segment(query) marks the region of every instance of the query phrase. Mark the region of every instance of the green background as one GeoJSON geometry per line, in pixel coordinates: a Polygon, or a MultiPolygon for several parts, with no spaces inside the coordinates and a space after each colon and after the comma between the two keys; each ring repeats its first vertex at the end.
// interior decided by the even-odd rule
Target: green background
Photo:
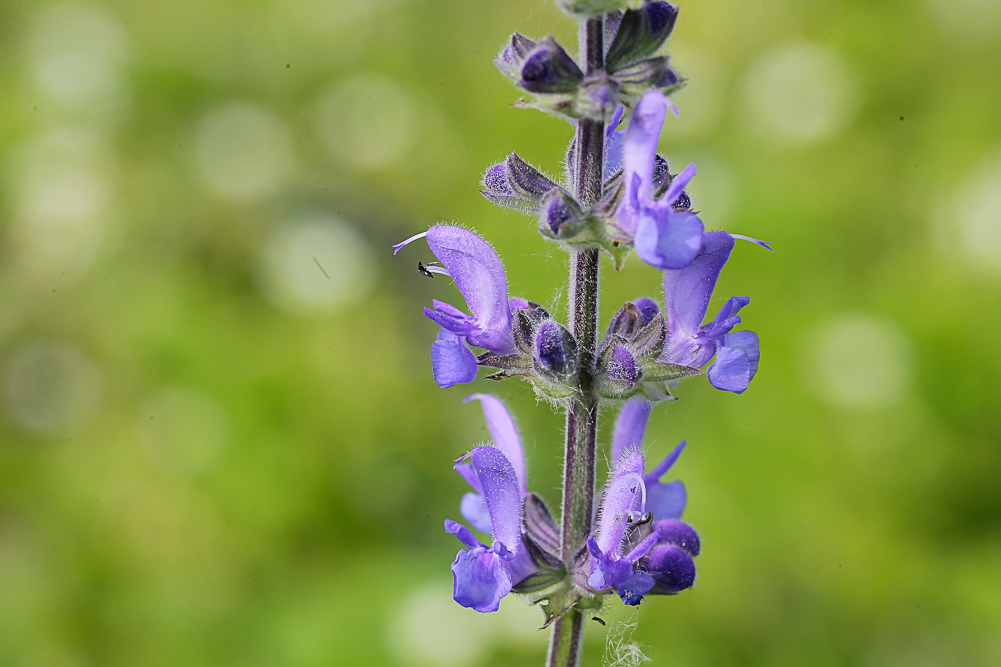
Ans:
{"type": "MultiPolygon", "coordinates": [[[[3,667],[434,665],[540,665],[545,648],[541,613],[512,598],[495,615],[478,615],[451,602],[449,564],[460,544],[441,529],[465,490],[450,462],[487,437],[479,408],[460,399],[473,391],[491,391],[508,401],[526,443],[531,487],[558,505],[562,421],[515,380],[438,390],[431,377],[427,351],[437,329],[420,313],[433,297],[462,303],[447,280],[419,277],[414,264],[433,258],[421,242],[393,258],[389,246],[442,220],[468,223],[491,241],[505,261],[512,292],[564,311],[565,254],[539,237],[532,221],[492,206],[476,192],[482,170],[512,151],[556,175],[572,128],[563,121],[510,107],[519,94],[490,62],[511,31],[558,38],[572,51],[576,26],[547,0],[185,0],[55,4],[8,0],[0,2],[0,661],[3,667]]],[[[702,377],[682,382],[677,403],[657,407],[646,440],[651,459],[664,456],[683,437],[690,445],[673,472],[689,486],[688,519],[704,538],[696,586],[676,597],[648,599],[634,618],[617,602],[606,610],[610,625],[639,618],[633,637],[661,665],[930,667],[1001,665],[1001,307],[1001,3],[995,0],[701,2],[684,3],[669,49],[690,87],[677,96],[683,119],[667,121],[661,145],[676,170],[695,159],[694,203],[708,226],[767,239],[776,253],[740,243],[713,299],[750,294],[743,324],[762,338],[761,370],[744,396],[714,391],[702,377]]],[[[657,273],[633,257],[619,274],[604,264],[603,320],[626,299],[661,293],[657,273]]],[[[584,664],[599,665],[607,631],[592,624],[584,664]]],[[[614,411],[601,424],[606,447],[614,411]]]]}

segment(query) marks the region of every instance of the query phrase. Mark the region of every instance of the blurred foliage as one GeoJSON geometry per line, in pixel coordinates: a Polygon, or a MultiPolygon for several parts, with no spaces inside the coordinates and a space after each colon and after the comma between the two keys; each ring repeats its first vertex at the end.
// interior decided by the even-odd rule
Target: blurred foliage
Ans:
{"type": "MultiPolygon", "coordinates": [[[[536,236],[532,222],[494,207],[477,194],[479,175],[512,150],[556,174],[572,128],[562,121],[508,106],[519,97],[490,61],[512,30],[574,44],[575,25],[547,1],[293,0],[54,3],[8,0],[0,4],[0,145],[4,153],[0,212],[0,666],[37,667],[200,665],[539,665],[545,649],[540,614],[507,600],[499,615],[479,616],[449,601],[449,563],[460,545],[440,528],[465,491],[450,462],[487,436],[479,410],[459,400],[472,391],[493,391],[509,402],[526,441],[532,488],[557,503],[562,421],[514,381],[437,390],[427,354],[436,329],[420,312],[432,297],[455,300],[453,287],[417,275],[418,248],[393,259],[388,246],[441,220],[468,223],[492,241],[506,262],[512,292],[564,310],[565,256],[536,236]]],[[[689,485],[688,519],[704,536],[697,586],[679,596],[643,602],[635,637],[659,665],[982,666],[1001,664],[1001,355],[990,334],[1001,314],[1001,6],[996,0],[704,2],[685,3],[670,46],[676,65],[692,82],[677,98],[683,120],[668,119],[661,147],[674,165],[699,162],[692,196],[707,225],[770,240],[776,253],[739,245],[715,296],[752,295],[743,321],[762,337],[762,370],[743,397],[714,391],[700,378],[681,383],[678,403],[657,408],[647,439],[652,458],[686,438],[690,445],[675,471],[689,485]]],[[[625,299],[660,293],[656,272],[632,258],[618,275],[606,265],[602,309],[606,319],[625,299]]],[[[606,631],[594,624],[584,664],[599,665],[606,631]]],[[[628,617],[617,603],[608,619],[628,617]]]]}

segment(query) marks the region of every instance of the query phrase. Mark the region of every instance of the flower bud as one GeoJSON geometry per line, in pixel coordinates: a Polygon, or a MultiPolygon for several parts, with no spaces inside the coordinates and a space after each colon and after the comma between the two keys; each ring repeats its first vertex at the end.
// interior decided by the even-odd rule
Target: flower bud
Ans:
{"type": "Polygon", "coordinates": [[[541,306],[533,302],[527,302],[527,307],[515,309],[512,315],[513,322],[512,331],[515,342],[519,349],[526,354],[532,354],[535,343],[534,339],[535,331],[539,324],[550,317],[547,311],[541,306]]]}
{"type": "Polygon", "coordinates": [[[561,188],[555,187],[544,196],[540,208],[539,230],[542,235],[551,239],[568,241],[579,235],[585,228],[586,217],[575,200],[561,188]]]}
{"type": "Polygon", "coordinates": [[[539,372],[556,376],[562,379],[573,374],[576,366],[576,342],[569,331],[554,320],[545,320],[538,328],[535,339],[534,359],[536,368],[539,372]]]}
{"type": "Polygon", "coordinates": [[[550,36],[536,43],[516,33],[511,39],[510,44],[493,60],[499,69],[520,87],[527,91],[538,94],[569,93],[574,92],[585,76],[572,57],[550,36]]]}
{"type": "Polygon", "coordinates": [[[636,62],[612,73],[611,77],[617,85],[622,98],[631,104],[635,104],[650,88],[657,88],[669,93],[680,88],[686,81],[670,68],[668,56],[660,56],[636,62]]]}
{"type": "Polygon", "coordinates": [[[627,302],[612,319],[608,331],[609,338],[616,334],[628,340],[632,339],[640,330],[648,325],[656,316],[659,312],[659,307],[653,300],[644,297],[632,302],[627,302]]]}
{"type": "Polygon", "coordinates": [[[597,387],[600,395],[607,398],[627,398],[637,393],[642,375],[642,368],[628,347],[620,342],[613,340],[600,357],[598,367],[597,387]]]}
{"type": "Polygon", "coordinates": [[[611,72],[616,72],[638,61],[656,54],[673,31],[678,12],[678,7],[662,0],[645,3],[641,8],[627,11],[622,15],[618,28],[606,55],[606,69],[611,72]]]}
{"type": "Polygon", "coordinates": [[[522,63],[528,55],[536,46],[536,42],[518,33],[514,33],[510,39],[508,44],[494,60],[495,65],[507,76],[516,82],[520,77],[522,63]]]}
{"type": "Polygon", "coordinates": [[[502,206],[532,214],[536,213],[545,194],[558,186],[538,170],[520,158],[516,153],[512,153],[504,161],[490,167],[483,176],[481,194],[490,201],[502,206]]]}

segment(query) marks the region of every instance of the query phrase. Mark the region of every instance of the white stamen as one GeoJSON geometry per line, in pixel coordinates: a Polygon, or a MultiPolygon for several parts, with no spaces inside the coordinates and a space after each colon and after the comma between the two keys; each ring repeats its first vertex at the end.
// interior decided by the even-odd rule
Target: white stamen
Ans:
{"type": "Polygon", "coordinates": [[[646,489],[642,476],[636,473],[631,473],[626,478],[627,481],[635,481],[636,485],[629,490],[634,493],[640,490],[641,500],[639,510],[630,510],[629,514],[630,520],[637,520],[645,515],[646,489]]]}
{"type": "Polygon", "coordinates": [[[429,265],[424,265],[425,270],[426,270],[430,273],[448,276],[451,277],[451,275],[446,268],[429,265]]]}
{"type": "Polygon", "coordinates": [[[394,256],[401,249],[410,243],[418,239],[422,238],[426,236],[428,232],[425,232],[417,234],[409,238],[404,241],[399,243],[392,246],[394,249],[394,256]]]}

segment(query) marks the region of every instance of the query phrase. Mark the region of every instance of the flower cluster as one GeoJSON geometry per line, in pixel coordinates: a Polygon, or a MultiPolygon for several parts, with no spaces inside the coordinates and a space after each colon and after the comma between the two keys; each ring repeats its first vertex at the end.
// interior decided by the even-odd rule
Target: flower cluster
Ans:
{"type": "Polygon", "coordinates": [[[632,105],[646,91],[652,88],[668,93],[679,90],[686,81],[669,66],[669,56],[657,54],[673,31],[678,13],[678,7],[662,0],[629,3],[637,6],[633,8],[624,7],[627,3],[604,0],[573,0],[563,3],[568,12],[608,14],[605,20],[605,41],[608,45],[604,70],[587,74],[551,35],[537,42],[516,32],[494,61],[500,71],[525,92],[532,94],[532,101],[520,101],[518,106],[531,107],[571,119],[585,118],[607,121],[619,104],[632,105]]]}
{"type": "Polygon", "coordinates": [[[686,503],[685,487],[680,481],[660,482],[683,451],[684,441],[657,466],[645,473],[642,440],[652,405],[640,399],[626,403],[619,415],[612,449],[613,467],[602,497],[595,533],[587,541],[587,550],[567,563],[560,556],[559,529],[542,497],[527,491],[523,446],[514,421],[502,402],[490,394],[475,394],[465,400],[480,400],[493,441],[492,445],[477,447],[457,461],[454,468],[473,489],[463,496],[459,509],[463,517],[474,529],[492,536],[492,546],[481,543],[468,527],[446,518],[445,531],[455,534],[465,547],[453,560],[454,598],[459,604],[481,612],[497,611],[501,599],[513,591],[541,604],[549,621],[570,607],[589,601],[593,604],[602,595],[614,592],[628,605],[638,605],[645,595],[672,595],[692,586],[695,578],[694,558],[701,550],[697,533],[680,519],[686,503]]]}
{"type": "Polygon", "coordinates": [[[467,525],[448,519],[444,528],[463,544],[452,564],[455,602],[480,612],[497,611],[501,599],[513,592],[544,609],[547,624],[555,622],[550,665],[574,667],[576,651],[561,647],[563,616],[574,614],[571,633],[579,643],[581,614],[596,618],[606,596],[616,596],[630,606],[650,595],[672,595],[693,586],[701,540],[695,530],[681,519],[688,497],[681,481],[662,481],[685,448],[684,441],[656,466],[647,467],[642,442],[648,419],[656,403],[672,400],[680,379],[704,374],[713,388],[743,394],[759,368],[758,334],[738,328],[748,296],[729,297],[707,321],[716,284],[739,238],[770,249],[766,242],[707,228],[686,190],[697,170],[693,163],[675,174],[657,148],[668,112],[680,112],[666,96],[684,84],[661,49],[675,27],[679,8],[662,0],[558,0],[563,9],[582,20],[581,58],[577,61],[550,36],[537,41],[516,33],[494,61],[501,71],[532,98],[520,103],[563,117],[576,126],[562,179],[549,177],[514,153],[485,171],[481,192],[487,200],[534,218],[540,235],[570,252],[570,317],[563,323],[541,304],[509,294],[507,275],[497,252],[475,232],[454,224],[438,224],[394,246],[394,253],[423,238],[436,260],[417,264],[423,276],[451,278],[465,304],[433,300],[423,313],[440,328],[430,350],[433,378],[442,389],[475,381],[480,367],[491,369],[487,379],[523,378],[541,398],[566,410],[565,477],[559,524],[541,496],[528,490],[525,456],[517,427],[502,401],[487,393],[467,397],[481,404],[492,439],[455,461],[454,469],[470,485],[458,508],[467,525]],[[600,337],[597,309],[602,251],[619,270],[633,251],[644,263],[661,273],[662,296],[642,296],[621,306],[600,337]],[[610,451],[608,481],[599,493],[595,488],[598,422],[603,404],[620,406],[610,451]]]}
{"type": "MultiPolygon", "coordinates": [[[[711,322],[703,324],[717,280],[734,247],[734,238],[744,238],[720,231],[699,233],[699,251],[685,267],[664,271],[663,313],[656,301],[644,297],[624,305],[614,318],[598,351],[597,386],[602,398],[625,399],[639,394],[654,402],[673,398],[668,387],[683,377],[706,373],[711,384],[718,389],[742,394],[757,371],[759,352],[757,335],[751,331],[732,331],[741,320],[737,313],[750,302],[748,297],[729,298],[711,322]]],[[[573,394],[577,344],[572,334],[539,304],[509,296],[504,266],[491,246],[472,231],[452,225],[438,225],[395,246],[397,251],[418,238],[425,238],[441,266],[432,266],[433,272],[451,277],[472,314],[436,299],[424,314],[442,328],[431,348],[432,372],[442,389],[475,380],[479,366],[499,369],[490,379],[520,376],[530,381],[542,397],[558,399],[573,394]],[[471,345],[485,350],[477,356],[470,350],[471,345]]]]}

